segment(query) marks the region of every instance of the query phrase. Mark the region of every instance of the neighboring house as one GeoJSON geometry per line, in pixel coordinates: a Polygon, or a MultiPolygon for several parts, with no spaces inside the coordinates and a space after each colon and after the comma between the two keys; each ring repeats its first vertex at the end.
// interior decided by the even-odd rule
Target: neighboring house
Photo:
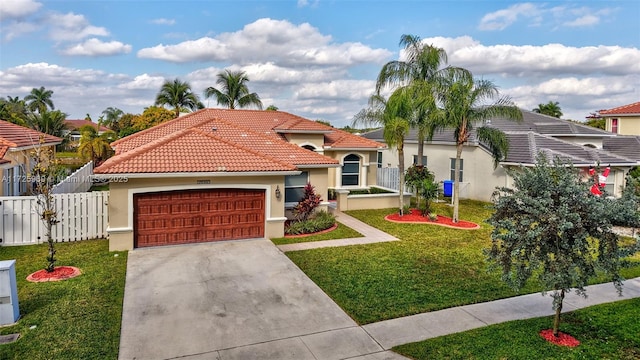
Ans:
{"type": "Polygon", "coordinates": [[[598,112],[601,117],[605,119],[605,129],[610,132],[622,135],[633,135],[640,136],[640,102],[634,103],[606,110],[601,110],[598,112]]]}
{"type": "Polygon", "coordinates": [[[99,135],[103,134],[105,132],[110,131],[110,129],[104,126],[95,123],[89,120],[84,119],[84,120],[64,120],[67,129],[63,133],[64,136],[70,135],[69,136],[70,141],[76,145],[78,144],[81,137],[80,129],[85,126],[90,126],[96,128],[99,135]]]}
{"type": "MultiPolygon", "coordinates": [[[[535,157],[542,150],[549,158],[560,157],[587,171],[589,167],[599,165],[603,168],[610,164],[612,168],[606,183],[607,192],[617,196],[621,193],[625,175],[633,166],[640,165],[640,151],[633,154],[633,148],[627,150],[629,145],[633,143],[633,137],[624,139],[609,132],[561,119],[523,110],[523,119],[520,123],[497,118],[490,121],[488,125],[500,129],[506,133],[510,143],[510,148],[506,158],[495,167],[489,150],[473,134],[463,149],[461,169],[462,176],[461,187],[461,197],[489,201],[496,186],[512,186],[512,179],[505,170],[535,165],[535,157]]],[[[452,129],[435,133],[432,141],[425,144],[423,164],[434,173],[437,181],[452,180],[454,175],[455,145],[452,129]]],[[[405,163],[407,167],[417,162],[417,134],[413,129],[405,140],[405,163]]],[[[380,167],[398,167],[397,152],[392,149],[381,151],[380,167]]],[[[369,139],[384,142],[381,129],[362,135],[369,139]]],[[[640,149],[640,141],[635,148],[640,149]]]]}
{"type": "Polygon", "coordinates": [[[33,151],[40,147],[54,147],[62,142],[62,139],[5,121],[0,120],[0,167],[2,178],[2,185],[0,188],[0,196],[16,196],[25,194],[29,191],[27,177],[34,165],[33,155],[33,151]],[[39,143],[42,137],[43,143],[39,143]]]}
{"type": "Polygon", "coordinates": [[[327,208],[328,189],[344,189],[365,188],[376,184],[376,154],[384,145],[322,124],[280,111],[203,109],[118,140],[111,144],[117,154],[94,170],[96,175],[110,180],[109,225],[110,250],[120,250],[140,247],[248,238],[279,237],[284,236],[284,224],[291,209],[302,197],[304,184],[311,183],[325,202],[320,206],[327,208]]]}

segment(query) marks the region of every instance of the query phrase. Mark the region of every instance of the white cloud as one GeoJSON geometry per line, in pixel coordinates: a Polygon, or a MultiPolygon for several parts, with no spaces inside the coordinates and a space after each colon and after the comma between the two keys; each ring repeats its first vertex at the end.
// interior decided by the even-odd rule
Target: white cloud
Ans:
{"type": "Polygon", "coordinates": [[[48,18],[48,21],[51,27],[50,36],[54,41],[77,41],[92,36],[108,36],[109,34],[106,28],[93,26],[89,22],[83,15],[79,15],[72,13],[63,14],[57,13],[51,13],[48,18]]]}
{"type": "Polygon", "coordinates": [[[503,30],[517,21],[520,17],[535,18],[537,19],[540,10],[538,5],[531,3],[520,3],[512,5],[506,9],[503,9],[484,15],[480,22],[479,29],[482,30],[503,30]]]}
{"type": "Polygon", "coordinates": [[[150,21],[150,23],[158,25],[173,25],[177,22],[173,19],[159,18],[158,19],[154,19],[150,21]]]}
{"type": "Polygon", "coordinates": [[[118,88],[132,90],[141,90],[139,89],[152,90],[157,91],[161,87],[165,80],[163,76],[152,76],[145,73],[137,76],[132,80],[118,85],[118,88]]]}
{"type": "Polygon", "coordinates": [[[549,44],[540,46],[526,45],[496,45],[486,46],[468,36],[454,38],[447,38],[439,37],[424,39],[424,42],[444,48],[447,52],[450,65],[459,66],[470,69],[474,74],[500,74],[504,76],[520,77],[524,76],[543,75],[553,76],[557,74],[591,74],[596,73],[614,75],[640,72],[640,49],[615,46],[598,46],[572,47],[559,44],[549,44]]]}
{"type": "Polygon", "coordinates": [[[231,33],[224,33],[214,38],[208,37],[187,41],[173,45],[166,45],[162,44],[138,51],[138,57],[156,59],[174,62],[187,62],[224,61],[244,65],[269,61],[285,66],[330,65],[350,65],[371,62],[382,62],[392,54],[387,49],[373,49],[360,43],[331,43],[331,37],[321,34],[317,29],[306,23],[295,25],[285,20],[276,20],[265,18],[244,26],[242,30],[231,33]]]}
{"type": "Polygon", "coordinates": [[[584,27],[593,26],[599,24],[603,17],[611,15],[617,11],[615,8],[602,8],[598,9],[586,7],[577,7],[570,5],[565,5],[549,7],[544,3],[528,3],[520,3],[509,6],[508,8],[489,13],[483,16],[478,27],[481,30],[490,31],[503,30],[521,20],[528,20],[528,26],[547,26],[550,28],[555,28],[559,26],[574,27],[584,27]]]}
{"type": "Polygon", "coordinates": [[[43,4],[32,0],[4,0],[0,2],[0,22],[9,19],[20,19],[28,16],[36,12],[41,8],[42,5],[43,4]]]}
{"type": "Polygon", "coordinates": [[[336,80],[325,83],[302,84],[295,93],[295,98],[305,100],[340,100],[344,99],[353,100],[360,100],[368,98],[372,93],[375,87],[375,80],[336,80]]]}
{"type": "Polygon", "coordinates": [[[131,45],[124,44],[118,41],[104,42],[95,38],[91,38],[82,43],[71,46],[63,50],[61,53],[65,55],[74,56],[89,56],[93,57],[100,56],[108,56],[120,54],[125,54],[131,52],[131,45]]]}
{"type": "Polygon", "coordinates": [[[22,35],[36,31],[40,28],[38,25],[32,23],[26,22],[15,21],[9,25],[3,25],[1,29],[0,33],[2,33],[5,40],[9,41],[22,35]]]}

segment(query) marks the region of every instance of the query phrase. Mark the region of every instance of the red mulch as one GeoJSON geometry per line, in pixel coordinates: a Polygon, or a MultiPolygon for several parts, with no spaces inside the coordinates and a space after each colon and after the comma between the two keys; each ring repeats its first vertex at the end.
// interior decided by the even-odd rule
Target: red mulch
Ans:
{"type": "Polygon", "coordinates": [[[558,332],[558,337],[554,337],[552,329],[547,329],[545,330],[541,330],[539,334],[547,341],[560,346],[573,347],[577,347],[581,342],[572,336],[562,332],[558,332]]]}
{"type": "Polygon", "coordinates": [[[27,277],[27,281],[34,282],[38,282],[59,281],[68,279],[79,276],[81,273],[80,269],[70,266],[58,266],[60,267],[55,267],[53,272],[48,272],[43,269],[35,272],[31,274],[27,277]]]}
{"type": "Polygon", "coordinates": [[[411,213],[401,216],[397,213],[392,214],[385,217],[385,220],[401,223],[421,223],[437,225],[453,228],[471,230],[481,228],[478,224],[468,221],[460,220],[456,223],[453,222],[451,218],[445,216],[437,215],[437,220],[433,221],[428,218],[428,216],[422,216],[419,210],[415,209],[411,209],[411,213]]]}
{"type": "Polygon", "coordinates": [[[312,233],[305,234],[289,235],[285,235],[285,238],[295,238],[306,237],[320,234],[327,233],[334,230],[338,227],[338,224],[336,223],[331,227],[327,229],[320,231],[312,233]]]}

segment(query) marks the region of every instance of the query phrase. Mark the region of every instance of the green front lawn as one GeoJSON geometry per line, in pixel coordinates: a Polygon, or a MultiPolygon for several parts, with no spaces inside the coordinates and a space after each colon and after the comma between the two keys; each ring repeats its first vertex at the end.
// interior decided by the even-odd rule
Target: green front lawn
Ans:
{"type": "Polygon", "coordinates": [[[570,334],[582,343],[576,348],[562,347],[549,343],[537,334],[541,330],[551,328],[553,317],[547,317],[509,322],[395,347],[393,350],[413,359],[527,359],[640,359],[640,298],[599,305],[562,315],[561,331],[570,334]]]}
{"type": "Polygon", "coordinates": [[[58,265],[76,266],[82,270],[82,276],[60,282],[38,283],[26,282],[26,277],[31,273],[43,268],[47,249],[46,245],[0,247],[0,260],[15,259],[19,302],[21,316],[17,325],[0,328],[0,335],[21,333],[20,339],[12,344],[0,345],[0,359],[117,359],[118,353],[127,256],[127,252],[109,252],[107,239],[56,244],[58,255],[58,265]]]}
{"type": "MultiPolygon", "coordinates": [[[[460,219],[476,222],[482,226],[480,230],[459,230],[423,224],[401,224],[384,221],[383,216],[393,213],[396,209],[350,211],[349,214],[402,240],[395,242],[291,252],[286,253],[304,272],[326,292],[349,314],[359,323],[363,324],[456,306],[493,300],[518,295],[501,281],[499,274],[487,272],[487,265],[481,249],[490,246],[490,226],[483,222],[491,214],[487,204],[475,201],[461,201],[460,219]]],[[[435,204],[435,213],[451,217],[452,208],[446,203],[435,204]]],[[[628,278],[640,276],[640,259],[636,259],[636,266],[623,272],[624,276],[628,278]]],[[[521,292],[528,293],[539,291],[535,286],[530,285],[521,292]]]]}

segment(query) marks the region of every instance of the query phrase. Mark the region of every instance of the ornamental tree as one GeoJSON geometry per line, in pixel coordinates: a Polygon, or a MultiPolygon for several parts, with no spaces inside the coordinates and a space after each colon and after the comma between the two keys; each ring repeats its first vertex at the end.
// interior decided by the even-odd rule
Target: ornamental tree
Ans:
{"type": "Polygon", "coordinates": [[[45,226],[45,235],[48,245],[48,250],[46,258],[47,262],[45,269],[48,272],[53,272],[55,268],[56,255],[55,242],[52,235],[53,227],[59,222],[58,218],[58,214],[53,194],[53,188],[61,177],[63,170],[56,160],[54,155],[53,148],[44,146],[44,136],[40,138],[39,146],[33,152],[34,165],[29,177],[32,181],[32,192],[37,198],[36,207],[39,215],[45,226]]]}
{"type": "Polygon", "coordinates": [[[557,337],[564,296],[574,288],[577,294],[586,297],[586,286],[589,280],[597,274],[605,273],[620,294],[623,279],[619,273],[624,257],[636,249],[624,251],[619,245],[619,238],[613,231],[607,208],[612,200],[592,195],[589,191],[590,183],[582,181],[579,171],[571,165],[556,158],[551,164],[542,153],[537,156],[536,167],[522,168],[512,174],[514,181],[513,188],[498,188],[494,194],[495,213],[486,221],[494,227],[491,235],[493,245],[485,251],[492,268],[501,269],[503,280],[518,291],[534,274],[543,293],[552,291],[554,315],[553,334],[557,337]]]}

